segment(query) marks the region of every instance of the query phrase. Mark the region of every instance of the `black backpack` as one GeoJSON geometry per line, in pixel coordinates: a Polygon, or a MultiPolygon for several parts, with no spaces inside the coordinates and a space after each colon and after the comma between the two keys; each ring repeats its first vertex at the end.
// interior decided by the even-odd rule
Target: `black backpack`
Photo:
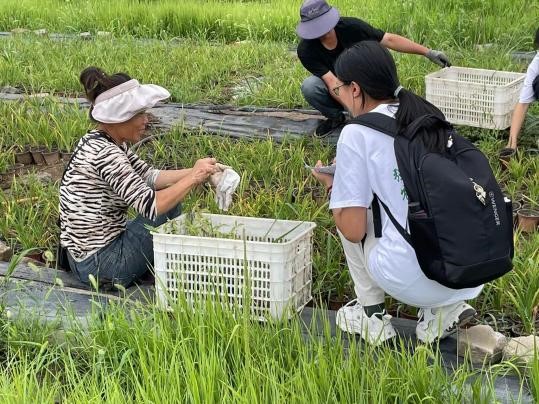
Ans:
{"type": "Polygon", "coordinates": [[[377,130],[394,138],[394,145],[397,163],[408,198],[408,229],[404,229],[395,219],[383,201],[375,194],[372,205],[375,233],[375,237],[381,237],[381,206],[397,230],[414,249],[420,266],[426,276],[449,288],[458,289],[474,287],[498,278],[512,269],[513,245],[512,202],[504,197],[486,157],[470,142],[457,134],[451,124],[433,115],[425,115],[412,122],[403,133],[399,134],[396,120],[379,113],[367,113],[350,121],[377,130]],[[452,146],[446,148],[445,153],[430,152],[425,146],[420,135],[424,130],[448,130],[452,140],[452,146]]]}
{"type": "Polygon", "coordinates": [[[532,84],[533,91],[535,96],[536,100],[539,100],[539,74],[534,80],[532,84]]]}

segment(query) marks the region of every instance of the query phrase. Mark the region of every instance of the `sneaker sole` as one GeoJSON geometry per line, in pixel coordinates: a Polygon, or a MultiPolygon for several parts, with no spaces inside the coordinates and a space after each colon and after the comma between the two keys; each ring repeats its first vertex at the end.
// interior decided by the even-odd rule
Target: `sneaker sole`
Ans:
{"type": "Polygon", "coordinates": [[[388,330],[386,334],[377,338],[374,341],[372,340],[358,329],[353,329],[346,327],[349,325],[346,320],[337,315],[336,320],[336,324],[339,329],[346,333],[359,336],[365,341],[372,345],[377,346],[385,342],[387,342],[393,339],[397,336],[395,329],[388,330]]]}
{"type": "Polygon", "coordinates": [[[416,329],[416,335],[418,340],[424,343],[435,343],[440,340],[445,338],[453,334],[457,331],[459,327],[464,325],[471,321],[475,316],[477,312],[474,308],[470,307],[459,314],[458,320],[451,325],[443,332],[441,336],[435,338],[431,341],[426,340],[418,335],[416,329]]]}
{"type": "Polygon", "coordinates": [[[475,309],[470,307],[462,312],[459,316],[458,321],[453,323],[450,327],[450,328],[445,331],[439,339],[442,339],[449,336],[453,334],[457,331],[459,327],[465,325],[473,319],[476,314],[477,313],[475,309]]]}

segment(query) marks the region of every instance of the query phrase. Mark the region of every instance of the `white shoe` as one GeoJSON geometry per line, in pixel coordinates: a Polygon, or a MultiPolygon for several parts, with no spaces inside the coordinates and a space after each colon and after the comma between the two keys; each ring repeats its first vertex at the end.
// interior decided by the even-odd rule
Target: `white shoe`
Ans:
{"type": "Polygon", "coordinates": [[[439,339],[442,339],[454,333],[457,329],[459,325],[463,325],[469,322],[476,314],[476,310],[471,306],[462,301],[454,304],[431,309],[419,309],[419,320],[416,327],[416,336],[418,340],[427,343],[431,343],[439,339]]]}
{"type": "Polygon", "coordinates": [[[364,340],[373,345],[378,345],[391,338],[392,339],[396,334],[390,320],[393,317],[383,312],[381,318],[374,313],[370,318],[365,313],[362,305],[355,299],[348,303],[337,311],[336,319],[336,323],[339,328],[346,332],[360,335],[364,340]]]}

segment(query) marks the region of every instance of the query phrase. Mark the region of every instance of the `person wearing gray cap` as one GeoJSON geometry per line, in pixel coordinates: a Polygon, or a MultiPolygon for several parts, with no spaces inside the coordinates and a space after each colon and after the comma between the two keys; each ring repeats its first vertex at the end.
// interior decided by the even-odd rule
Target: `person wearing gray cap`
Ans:
{"type": "Polygon", "coordinates": [[[302,64],[312,75],[303,81],[301,88],[303,96],[311,106],[321,112],[327,119],[321,122],[315,130],[315,136],[325,136],[345,123],[344,108],[338,96],[328,90],[336,87],[338,81],[334,73],[334,64],[340,54],[346,49],[361,41],[368,40],[374,40],[379,42],[384,46],[394,51],[422,55],[426,57],[433,62],[443,67],[451,65],[446,55],[442,52],[430,49],[399,35],[382,31],[357,18],[351,17],[341,17],[338,10],[330,5],[324,0],[304,0],[300,10],[301,21],[297,25],[296,31],[301,40],[298,46],[297,53],[302,64]]]}

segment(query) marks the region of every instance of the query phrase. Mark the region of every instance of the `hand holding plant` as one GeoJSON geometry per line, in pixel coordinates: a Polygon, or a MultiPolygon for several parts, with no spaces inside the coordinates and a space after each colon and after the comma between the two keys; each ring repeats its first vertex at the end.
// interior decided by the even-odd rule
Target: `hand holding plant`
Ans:
{"type": "Polygon", "coordinates": [[[196,161],[192,169],[192,173],[191,173],[193,181],[197,184],[200,184],[206,181],[210,175],[220,170],[216,165],[217,161],[215,158],[204,158],[196,161]]]}

